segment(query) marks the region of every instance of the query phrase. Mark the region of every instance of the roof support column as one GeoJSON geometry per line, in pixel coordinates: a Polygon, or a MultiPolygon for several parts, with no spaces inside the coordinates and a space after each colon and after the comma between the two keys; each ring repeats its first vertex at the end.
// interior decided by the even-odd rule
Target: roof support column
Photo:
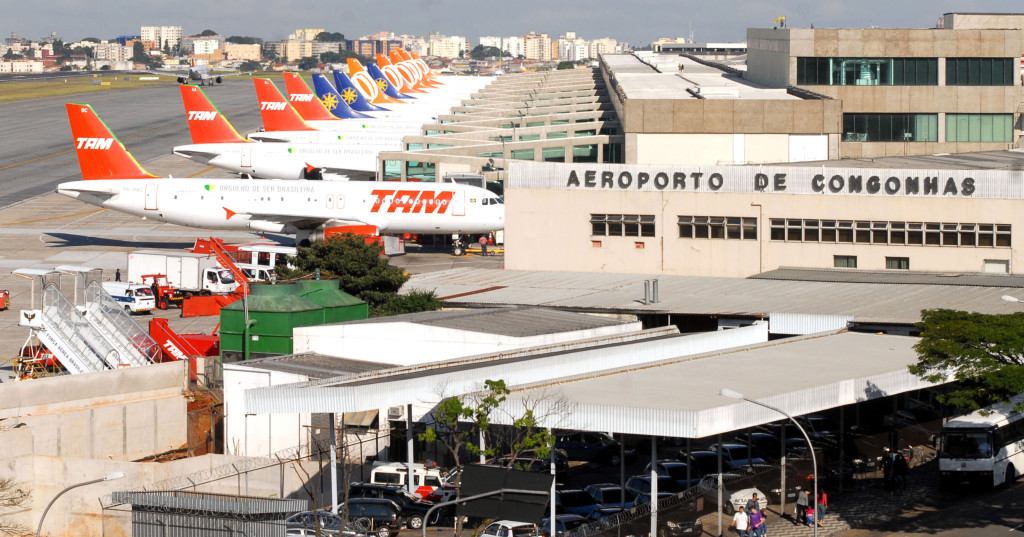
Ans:
{"type": "Polygon", "coordinates": [[[723,535],[723,471],[722,448],[722,437],[720,432],[717,436],[717,465],[718,469],[717,480],[717,507],[718,531],[717,536],[722,537],[723,535]]]}
{"type": "Polygon", "coordinates": [[[410,494],[414,494],[416,488],[413,465],[413,452],[414,448],[413,435],[412,408],[412,404],[406,404],[407,450],[407,489],[410,494]]]}
{"type": "Polygon", "coordinates": [[[336,419],[336,414],[330,413],[330,463],[331,485],[331,513],[337,515],[338,511],[338,487],[337,464],[337,442],[336,419]]]}
{"type": "MultiPolygon", "coordinates": [[[[658,527],[658,505],[659,501],[658,490],[657,451],[657,437],[653,435],[650,437],[651,455],[651,468],[650,472],[651,488],[650,500],[651,506],[651,524],[650,535],[654,536],[658,535],[657,529],[658,527]]],[[[624,464],[624,460],[620,460],[620,464],[624,464]]]]}

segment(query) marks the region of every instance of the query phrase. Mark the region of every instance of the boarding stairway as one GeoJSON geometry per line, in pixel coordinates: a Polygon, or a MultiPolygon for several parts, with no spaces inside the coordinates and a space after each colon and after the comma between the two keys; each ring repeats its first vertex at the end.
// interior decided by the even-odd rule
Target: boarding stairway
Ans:
{"type": "Polygon", "coordinates": [[[50,351],[68,373],[74,374],[92,372],[123,367],[144,365],[155,362],[160,352],[157,344],[142,327],[135,323],[103,289],[98,282],[93,281],[87,286],[85,308],[79,309],[53,284],[47,284],[42,292],[41,311],[24,313],[27,324],[41,343],[50,351]]]}

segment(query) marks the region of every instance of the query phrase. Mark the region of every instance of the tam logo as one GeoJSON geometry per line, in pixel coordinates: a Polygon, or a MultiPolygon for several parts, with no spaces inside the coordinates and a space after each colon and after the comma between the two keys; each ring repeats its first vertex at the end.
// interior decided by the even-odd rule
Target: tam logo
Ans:
{"type": "Polygon", "coordinates": [[[314,95],[310,94],[292,94],[288,97],[290,97],[290,101],[295,102],[310,102],[314,99],[314,95]]]}
{"type": "Polygon", "coordinates": [[[176,346],[169,340],[164,343],[163,348],[171,355],[177,360],[182,361],[188,361],[188,356],[176,346]]]}
{"type": "Polygon", "coordinates": [[[391,213],[397,212],[406,213],[430,213],[443,214],[451,204],[454,193],[453,191],[441,191],[437,192],[408,190],[372,190],[371,195],[376,197],[371,213],[381,212],[382,207],[388,206],[386,212],[391,213]]]}
{"type": "Polygon", "coordinates": [[[110,148],[114,140],[111,138],[94,138],[82,137],[77,139],[77,149],[93,149],[106,150],[110,148]]]}
{"type": "Polygon", "coordinates": [[[285,102],[260,102],[261,110],[280,111],[285,110],[287,103],[285,102]]]}
{"type": "Polygon", "coordinates": [[[212,111],[188,111],[188,120],[191,121],[195,120],[202,121],[210,121],[215,120],[218,112],[212,111]]]}

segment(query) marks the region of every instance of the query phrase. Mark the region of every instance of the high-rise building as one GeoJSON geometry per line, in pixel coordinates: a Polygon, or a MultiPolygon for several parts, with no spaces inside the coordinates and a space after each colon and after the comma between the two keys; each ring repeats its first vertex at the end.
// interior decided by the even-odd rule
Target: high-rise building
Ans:
{"type": "Polygon", "coordinates": [[[182,28],[179,26],[142,26],[140,34],[142,41],[153,41],[158,48],[162,49],[168,48],[172,50],[177,49],[182,36],[182,28]]]}
{"type": "Polygon", "coordinates": [[[549,61],[553,59],[555,55],[553,49],[551,38],[546,33],[538,34],[531,32],[525,37],[525,58],[530,60],[549,61]]]}

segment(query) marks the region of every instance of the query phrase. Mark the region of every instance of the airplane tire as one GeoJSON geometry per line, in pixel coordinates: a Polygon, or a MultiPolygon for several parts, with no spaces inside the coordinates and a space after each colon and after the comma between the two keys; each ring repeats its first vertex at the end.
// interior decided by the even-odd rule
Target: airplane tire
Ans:
{"type": "Polygon", "coordinates": [[[453,255],[458,256],[462,256],[464,253],[464,249],[460,246],[456,246],[453,251],[453,255]]]}

